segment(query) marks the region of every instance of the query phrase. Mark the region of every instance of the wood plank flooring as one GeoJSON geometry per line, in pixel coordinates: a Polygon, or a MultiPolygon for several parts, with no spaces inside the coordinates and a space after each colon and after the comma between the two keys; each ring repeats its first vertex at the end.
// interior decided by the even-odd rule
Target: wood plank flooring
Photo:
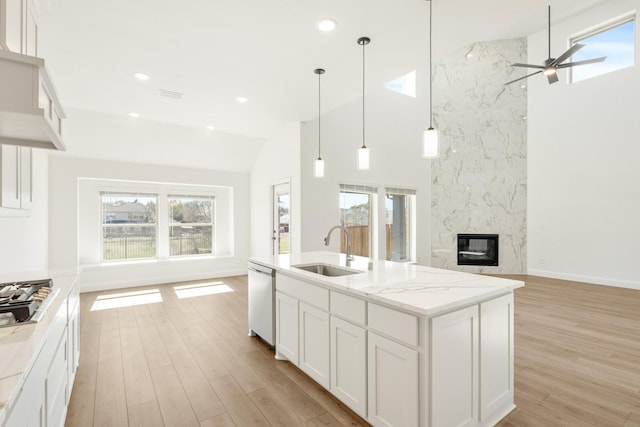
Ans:
{"type": "MultiPolygon", "coordinates": [[[[227,286],[233,291],[194,298],[178,298],[173,287],[203,282],[172,284],[81,294],[81,358],[65,426],[168,426],[354,426],[369,425],[290,363],[275,360],[271,349],[258,339],[247,336],[247,276],[208,280],[227,286]],[[156,289],[161,294],[162,302],[91,311],[97,297],[133,291],[156,289]]],[[[499,426],[640,426],[640,291],[525,276],[526,286],[515,293],[515,397],[517,409],[500,422],[499,426]]]]}

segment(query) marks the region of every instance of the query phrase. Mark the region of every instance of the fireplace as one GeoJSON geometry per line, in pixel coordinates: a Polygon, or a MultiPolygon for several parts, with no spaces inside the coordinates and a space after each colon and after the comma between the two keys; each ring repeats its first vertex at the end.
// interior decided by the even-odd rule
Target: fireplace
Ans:
{"type": "Polygon", "coordinates": [[[499,258],[499,234],[457,234],[458,250],[458,265],[494,266],[498,266],[499,258]]]}

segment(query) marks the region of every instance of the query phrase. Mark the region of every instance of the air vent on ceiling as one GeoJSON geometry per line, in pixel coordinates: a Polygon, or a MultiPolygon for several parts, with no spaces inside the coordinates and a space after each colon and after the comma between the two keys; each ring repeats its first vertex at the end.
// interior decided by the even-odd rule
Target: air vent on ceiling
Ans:
{"type": "Polygon", "coordinates": [[[160,89],[160,96],[161,96],[176,100],[179,100],[183,98],[184,94],[180,92],[163,89],[160,89]]]}

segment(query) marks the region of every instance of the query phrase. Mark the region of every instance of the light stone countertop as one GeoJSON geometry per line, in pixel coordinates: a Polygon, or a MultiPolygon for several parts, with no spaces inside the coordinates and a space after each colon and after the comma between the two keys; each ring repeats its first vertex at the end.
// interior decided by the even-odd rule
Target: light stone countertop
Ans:
{"type": "Polygon", "coordinates": [[[39,322],[18,326],[11,326],[0,328],[0,426],[5,419],[5,405],[17,396],[24,379],[25,373],[28,373],[37,355],[45,342],[53,319],[72,289],[78,276],[78,270],[47,270],[43,271],[7,274],[0,275],[0,283],[12,281],[22,281],[53,278],[53,289],[57,288],[61,291],[56,295],[42,318],[39,322]]]}
{"type": "Polygon", "coordinates": [[[278,255],[263,257],[252,257],[248,260],[272,268],[283,274],[333,289],[364,297],[373,302],[379,302],[418,314],[431,317],[461,308],[506,294],[524,285],[524,281],[492,277],[415,265],[411,264],[369,259],[356,256],[349,268],[363,273],[337,277],[328,277],[296,268],[293,266],[320,263],[346,267],[346,254],[322,251],[297,254],[278,255]]]}

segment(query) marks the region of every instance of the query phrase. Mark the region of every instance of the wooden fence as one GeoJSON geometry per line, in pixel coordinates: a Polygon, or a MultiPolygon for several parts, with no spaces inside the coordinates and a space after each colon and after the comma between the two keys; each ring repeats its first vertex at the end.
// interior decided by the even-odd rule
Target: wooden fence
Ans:
{"type": "MultiPolygon", "coordinates": [[[[352,252],[355,255],[370,257],[369,249],[370,245],[370,237],[369,226],[352,226],[347,227],[350,237],[350,241],[352,252]]],[[[387,224],[385,227],[386,248],[387,260],[391,259],[393,239],[391,233],[391,225],[387,224]]],[[[341,237],[341,242],[340,251],[345,254],[346,251],[346,238],[344,233],[340,233],[341,237]]]]}

